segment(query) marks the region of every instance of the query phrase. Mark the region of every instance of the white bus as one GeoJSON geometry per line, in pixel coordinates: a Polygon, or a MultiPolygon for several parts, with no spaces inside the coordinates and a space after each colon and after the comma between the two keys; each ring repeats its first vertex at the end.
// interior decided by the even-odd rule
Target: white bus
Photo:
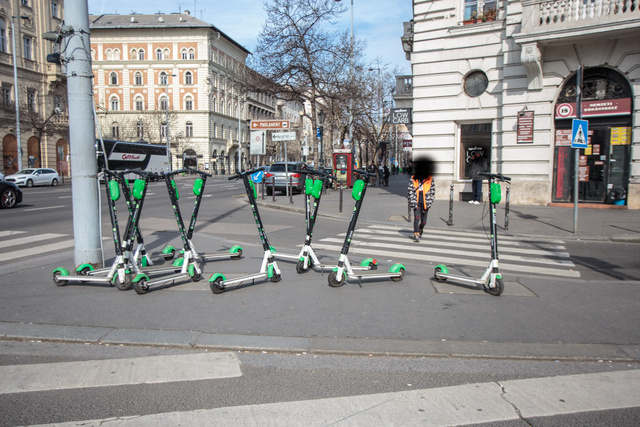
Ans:
{"type": "Polygon", "coordinates": [[[144,142],[128,142],[104,139],[104,154],[102,151],[102,144],[100,140],[96,141],[99,171],[105,168],[113,170],[138,169],[149,172],[168,172],[170,169],[166,145],[152,144],[144,142]]]}

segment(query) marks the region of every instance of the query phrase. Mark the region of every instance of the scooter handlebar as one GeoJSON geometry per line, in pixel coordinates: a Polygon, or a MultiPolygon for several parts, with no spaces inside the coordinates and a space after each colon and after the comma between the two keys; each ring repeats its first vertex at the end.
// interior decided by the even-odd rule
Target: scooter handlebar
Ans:
{"type": "Polygon", "coordinates": [[[184,168],[182,169],[180,169],[168,172],[162,172],[161,174],[164,176],[170,177],[176,175],[188,172],[188,169],[184,168]]]}
{"type": "Polygon", "coordinates": [[[359,169],[354,169],[353,172],[357,173],[364,176],[365,177],[377,176],[377,173],[372,173],[365,170],[359,169]]]}
{"type": "Polygon", "coordinates": [[[486,176],[490,179],[495,179],[499,181],[506,182],[510,182],[512,177],[508,177],[503,175],[499,173],[493,174],[495,173],[484,172],[480,172],[479,175],[486,176]]]}
{"type": "Polygon", "coordinates": [[[329,173],[311,168],[307,166],[306,165],[302,171],[302,172],[309,175],[317,175],[323,178],[327,178],[329,179],[336,180],[337,178],[329,173]]]}
{"type": "Polygon", "coordinates": [[[257,172],[264,170],[264,167],[260,167],[247,171],[240,171],[235,174],[234,175],[229,177],[228,180],[235,180],[239,179],[245,175],[250,175],[257,172]]]}
{"type": "Polygon", "coordinates": [[[194,173],[198,174],[202,176],[212,177],[213,175],[204,171],[192,168],[185,168],[186,172],[190,173],[194,173]]]}

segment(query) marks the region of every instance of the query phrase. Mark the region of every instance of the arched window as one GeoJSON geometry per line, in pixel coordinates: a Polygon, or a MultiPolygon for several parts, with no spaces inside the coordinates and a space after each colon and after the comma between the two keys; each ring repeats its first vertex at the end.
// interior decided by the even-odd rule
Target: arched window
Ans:
{"type": "Polygon", "coordinates": [[[217,98],[215,97],[213,97],[212,108],[213,108],[213,112],[216,112],[217,106],[217,98]]]}
{"type": "Polygon", "coordinates": [[[189,48],[189,59],[195,59],[195,49],[191,48],[190,50],[189,48]]]}
{"type": "Polygon", "coordinates": [[[110,110],[113,111],[118,111],[119,109],[119,100],[117,96],[112,96],[110,99],[110,110]]]}
{"type": "Polygon", "coordinates": [[[135,110],[140,111],[144,110],[144,98],[141,96],[139,95],[134,98],[134,104],[135,110]]]}
{"type": "Polygon", "coordinates": [[[111,49],[107,49],[105,53],[106,59],[108,61],[113,61],[114,57],[113,56],[113,51],[111,49]]]}
{"type": "Polygon", "coordinates": [[[139,49],[138,52],[138,60],[142,61],[145,60],[145,53],[144,49],[139,49]]]}
{"type": "Polygon", "coordinates": [[[138,71],[134,75],[134,85],[142,85],[143,83],[143,77],[142,73],[138,71]]]}
{"type": "Polygon", "coordinates": [[[190,71],[186,71],[188,72],[185,72],[185,83],[186,85],[190,85],[193,84],[193,75],[190,71]]]}
{"type": "Polygon", "coordinates": [[[138,53],[136,49],[132,49],[130,52],[130,59],[132,60],[136,60],[138,57],[138,53]]]}
{"type": "Polygon", "coordinates": [[[114,50],[113,54],[114,60],[118,61],[121,60],[121,53],[119,49],[114,49],[114,50]]]}
{"type": "MultiPolygon", "coordinates": [[[[91,49],[91,60],[94,61],[96,60],[96,53],[94,49],[91,49]]],[[[6,36],[6,34],[6,32],[4,36],[2,36],[2,32],[0,29],[0,40],[4,40],[6,36]]],[[[6,43],[5,44],[5,49],[6,47],[6,43]]],[[[1,18],[0,21],[2,21],[1,18]]],[[[5,39],[5,43],[6,41],[5,39]]],[[[4,53],[4,50],[3,51],[4,53]]]]}
{"type": "Polygon", "coordinates": [[[191,95],[187,95],[184,99],[184,109],[187,110],[193,110],[193,98],[191,95]]]}
{"type": "Polygon", "coordinates": [[[115,72],[111,72],[109,78],[109,84],[112,85],[118,85],[118,74],[115,72]]]}
{"type": "Polygon", "coordinates": [[[164,59],[171,59],[171,57],[169,49],[165,48],[163,51],[163,55],[164,59]]]}
{"type": "Polygon", "coordinates": [[[167,85],[168,83],[168,74],[164,71],[160,73],[159,78],[159,84],[163,85],[167,85]]]}
{"type": "Polygon", "coordinates": [[[191,122],[186,122],[186,127],[185,131],[186,137],[193,137],[193,123],[191,122]]]}
{"type": "Polygon", "coordinates": [[[188,54],[187,50],[183,48],[181,51],[181,59],[185,60],[188,59],[188,54]]]}
{"type": "Polygon", "coordinates": [[[156,49],[156,60],[162,60],[163,58],[163,52],[161,48],[157,48],[159,49],[156,49]]]}
{"type": "Polygon", "coordinates": [[[166,95],[164,95],[160,98],[159,105],[159,109],[165,111],[168,109],[168,99],[166,95]]]}

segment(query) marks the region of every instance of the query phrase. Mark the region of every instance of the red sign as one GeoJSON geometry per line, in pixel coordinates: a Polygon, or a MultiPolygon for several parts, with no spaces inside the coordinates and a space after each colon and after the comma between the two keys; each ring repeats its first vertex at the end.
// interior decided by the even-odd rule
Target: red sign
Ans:
{"type": "Polygon", "coordinates": [[[290,129],[290,121],[284,120],[251,120],[251,130],[279,129],[290,129]]]}
{"type": "MultiPolygon", "coordinates": [[[[611,116],[624,115],[631,115],[631,98],[625,98],[623,99],[616,99],[596,101],[584,101],[582,104],[582,118],[591,117],[611,116]]],[[[577,103],[563,103],[556,106],[556,119],[577,118],[577,103]]]]}

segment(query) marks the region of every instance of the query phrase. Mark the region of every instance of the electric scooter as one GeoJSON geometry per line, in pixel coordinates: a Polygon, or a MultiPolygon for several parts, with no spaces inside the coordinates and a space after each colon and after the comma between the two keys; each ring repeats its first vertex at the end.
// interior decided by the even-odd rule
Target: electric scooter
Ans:
{"type": "MultiPolygon", "coordinates": [[[[305,181],[305,190],[306,200],[305,207],[306,229],[305,241],[301,250],[298,255],[275,253],[276,258],[282,258],[285,260],[297,261],[296,267],[296,271],[300,274],[308,272],[310,268],[321,271],[334,268],[336,265],[322,265],[311,246],[312,242],[313,230],[317,217],[323,189],[326,180],[335,180],[336,178],[328,173],[316,170],[306,167],[302,172],[307,174],[305,181]],[[315,180],[308,177],[312,174],[320,178],[315,180]],[[311,200],[312,196],[314,201],[312,206],[311,200]]],[[[371,257],[362,262],[360,266],[352,267],[355,270],[373,270],[377,269],[377,261],[371,257]]]]}
{"type": "Polygon", "coordinates": [[[388,272],[362,272],[356,273],[354,268],[350,264],[349,260],[347,256],[362,205],[365,196],[369,178],[377,175],[374,173],[370,173],[364,170],[353,170],[362,177],[354,183],[352,191],[352,198],[356,201],[341,252],[339,258],[337,266],[334,267],[328,278],[329,285],[333,287],[340,287],[348,281],[357,279],[360,286],[362,280],[385,279],[389,278],[393,281],[401,281],[404,275],[405,269],[404,265],[397,263],[391,266],[388,272]]]}
{"type": "Polygon", "coordinates": [[[510,182],[512,178],[497,174],[482,172],[480,174],[488,177],[488,184],[490,207],[490,226],[491,260],[489,265],[480,279],[452,275],[446,266],[442,264],[435,267],[434,278],[436,282],[442,283],[449,279],[453,279],[459,281],[483,286],[488,293],[495,296],[499,296],[503,293],[504,287],[502,276],[499,271],[498,250],[496,211],[496,206],[501,200],[501,191],[500,182],[510,182]]]}
{"type": "MultiPolygon", "coordinates": [[[[232,246],[227,252],[222,252],[207,254],[197,252],[192,240],[199,211],[203,195],[207,177],[211,177],[212,175],[203,171],[188,168],[175,172],[178,173],[195,173],[201,175],[194,182],[192,191],[196,198],[192,212],[190,223],[187,232],[187,238],[193,255],[202,263],[219,259],[229,259],[237,260],[241,258],[243,251],[241,246],[237,245],[232,246]]],[[[162,252],[167,254],[176,252],[172,246],[166,246],[162,252]]],[[[172,185],[175,191],[177,200],[178,196],[177,187],[175,187],[175,181],[172,180],[172,185]]]]}
{"type": "MultiPolygon", "coordinates": [[[[92,264],[86,263],[79,265],[76,269],[76,276],[71,276],[68,270],[62,266],[53,271],[53,281],[58,286],[64,286],[70,282],[89,283],[107,283],[112,286],[114,285],[120,290],[127,290],[131,288],[132,284],[132,263],[130,257],[130,251],[127,251],[120,239],[120,233],[116,208],[116,201],[119,200],[121,192],[117,173],[109,170],[104,170],[105,178],[105,184],[112,228],[112,235],[114,243],[116,256],[110,268],[95,270],[92,264]],[[95,271],[100,274],[90,274],[95,271]]],[[[136,180],[133,191],[134,195],[139,196],[144,191],[146,184],[144,180],[136,180]]]]}
{"type": "Polygon", "coordinates": [[[242,179],[245,187],[249,202],[262,244],[264,253],[260,269],[258,273],[248,275],[237,278],[227,280],[225,276],[220,273],[216,273],[211,276],[209,280],[211,291],[215,294],[219,294],[225,291],[227,286],[238,285],[249,282],[253,282],[267,278],[273,282],[279,282],[281,279],[281,272],[275,260],[275,249],[270,246],[267,235],[264,229],[256,202],[257,196],[257,190],[253,181],[250,176],[264,169],[260,167],[249,171],[242,171],[228,178],[230,180],[242,179]]]}
{"type": "Polygon", "coordinates": [[[159,175],[165,182],[172,206],[178,227],[178,229],[183,245],[182,256],[175,261],[172,266],[164,267],[151,271],[144,270],[136,275],[133,281],[134,290],[139,294],[144,294],[148,292],[151,287],[169,283],[173,283],[177,280],[189,278],[195,282],[199,281],[202,276],[202,270],[195,254],[191,247],[187,234],[179,207],[177,190],[175,182],[172,178],[177,174],[185,172],[185,170],[177,170],[170,172],[163,172],[159,175]],[[168,275],[152,280],[148,276],[153,273],[169,273],[168,275]]]}

